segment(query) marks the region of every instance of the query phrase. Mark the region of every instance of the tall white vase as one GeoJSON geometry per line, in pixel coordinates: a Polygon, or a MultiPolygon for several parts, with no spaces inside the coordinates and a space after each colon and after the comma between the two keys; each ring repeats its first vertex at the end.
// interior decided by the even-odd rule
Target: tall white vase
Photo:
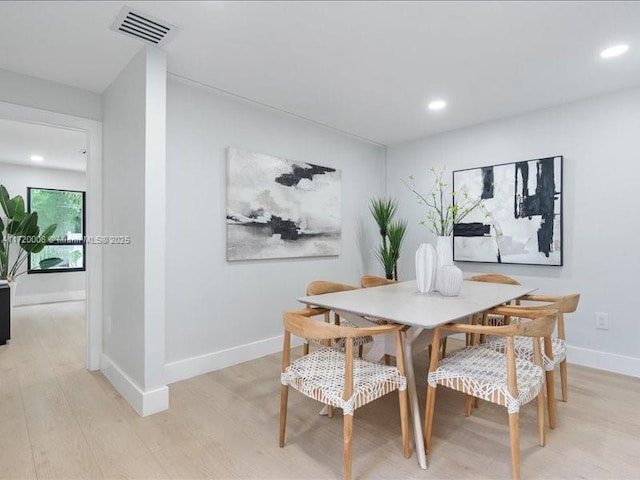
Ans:
{"type": "Polygon", "coordinates": [[[436,290],[440,291],[440,272],[443,271],[444,266],[453,265],[452,236],[438,236],[436,243],[437,270],[436,285],[436,290]]]}
{"type": "Polygon", "coordinates": [[[436,272],[437,265],[436,252],[431,244],[423,243],[419,247],[416,253],[415,260],[416,275],[418,290],[422,293],[427,293],[433,291],[435,288],[436,272]]]}

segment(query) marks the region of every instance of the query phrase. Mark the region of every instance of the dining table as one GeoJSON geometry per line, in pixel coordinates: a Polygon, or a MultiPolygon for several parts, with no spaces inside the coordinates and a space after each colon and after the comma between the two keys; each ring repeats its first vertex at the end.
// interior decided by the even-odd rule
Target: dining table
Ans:
{"type": "MultiPolygon", "coordinates": [[[[335,312],[355,325],[361,327],[370,326],[377,321],[383,321],[406,325],[403,331],[403,342],[408,393],[412,419],[416,454],[421,468],[426,469],[427,465],[415,379],[412,354],[419,338],[432,338],[429,334],[438,326],[453,322],[468,322],[476,315],[493,307],[504,304],[537,290],[528,286],[469,281],[465,280],[458,295],[454,296],[445,296],[437,292],[422,293],[418,291],[417,281],[413,280],[374,287],[318,295],[297,297],[298,301],[308,306],[325,308],[335,312]]],[[[393,343],[388,335],[373,337],[375,341],[364,357],[370,361],[379,362],[385,354],[395,354],[393,343]]]]}

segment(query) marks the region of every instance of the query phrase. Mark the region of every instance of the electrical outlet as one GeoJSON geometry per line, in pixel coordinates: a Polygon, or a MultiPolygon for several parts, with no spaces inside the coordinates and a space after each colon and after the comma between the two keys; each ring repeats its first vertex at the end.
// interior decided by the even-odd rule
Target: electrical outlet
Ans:
{"type": "Polygon", "coordinates": [[[599,312],[595,312],[596,329],[605,330],[609,330],[609,320],[608,313],[599,312]]]}

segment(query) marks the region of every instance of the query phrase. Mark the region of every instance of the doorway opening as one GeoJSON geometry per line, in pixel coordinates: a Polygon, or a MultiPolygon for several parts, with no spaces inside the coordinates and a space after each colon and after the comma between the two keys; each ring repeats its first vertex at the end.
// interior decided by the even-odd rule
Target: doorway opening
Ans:
{"type": "Polygon", "coordinates": [[[84,364],[88,370],[97,370],[101,367],[102,345],[102,254],[100,245],[92,243],[91,239],[100,236],[102,225],[102,127],[100,122],[68,115],[0,102],[0,181],[7,189],[11,197],[22,195],[26,206],[35,192],[41,209],[47,210],[47,215],[42,215],[53,222],[62,224],[60,231],[56,231],[56,241],[47,246],[47,258],[31,255],[20,271],[24,271],[28,262],[30,272],[19,276],[14,305],[35,305],[56,302],[72,302],[50,310],[66,313],[73,325],[86,325],[84,364]],[[80,209],[77,192],[86,192],[80,209]],[[80,248],[72,244],[81,238],[86,243],[80,248]],[[80,214],[84,217],[82,223],[75,218],[80,214]],[[69,215],[62,215],[64,208],[70,211],[69,215]]]}

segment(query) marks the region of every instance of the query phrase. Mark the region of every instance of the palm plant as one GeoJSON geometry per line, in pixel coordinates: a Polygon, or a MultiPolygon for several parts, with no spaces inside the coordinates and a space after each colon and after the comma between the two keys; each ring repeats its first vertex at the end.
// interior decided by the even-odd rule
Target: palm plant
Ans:
{"type": "Polygon", "coordinates": [[[400,250],[406,234],[408,223],[404,220],[395,220],[389,224],[387,234],[389,241],[389,250],[393,259],[393,268],[395,280],[398,280],[398,269],[397,265],[400,257],[400,250]]]}
{"type": "Polygon", "coordinates": [[[397,264],[400,256],[400,251],[406,232],[408,222],[401,220],[392,221],[397,208],[397,202],[389,198],[376,198],[371,201],[370,210],[378,226],[382,240],[382,244],[378,248],[375,253],[378,260],[384,269],[386,278],[398,280],[397,264]]]}
{"type": "MultiPolygon", "coordinates": [[[[41,252],[57,228],[56,224],[50,225],[41,232],[38,223],[38,217],[37,212],[26,213],[24,199],[20,196],[10,197],[6,188],[0,184],[0,203],[4,217],[0,217],[0,279],[14,281],[16,277],[24,273],[21,269],[30,254],[41,252]],[[12,255],[17,249],[17,256],[12,260],[12,255]]],[[[40,268],[45,269],[51,268],[62,262],[61,258],[45,258],[40,263],[40,268]]]]}
{"type": "Polygon", "coordinates": [[[398,204],[393,200],[388,198],[378,198],[371,201],[370,210],[379,228],[379,231],[383,241],[383,245],[386,245],[387,229],[395,213],[398,204]]]}
{"type": "Polygon", "coordinates": [[[394,260],[393,255],[390,249],[384,245],[380,245],[375,252],[376,257],[382,266],[385,272],[386,279],[394,279],[395,266],[396,264],[394,260]]]}

